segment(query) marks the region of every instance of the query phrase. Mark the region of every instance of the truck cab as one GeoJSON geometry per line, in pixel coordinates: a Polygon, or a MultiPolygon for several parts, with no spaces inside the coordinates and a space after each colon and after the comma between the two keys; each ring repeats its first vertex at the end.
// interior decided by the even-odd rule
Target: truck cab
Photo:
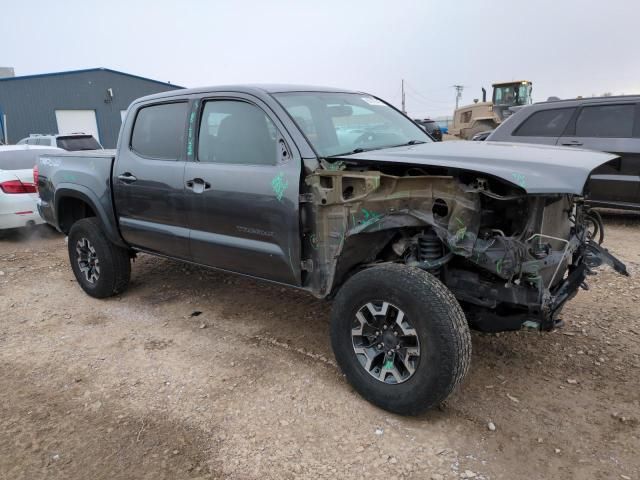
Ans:
{"type": "Polygon", "coordinates": [[[124,241],[133,247],[206,265],[300,286],[299,182],[301,177],[302,156],[289,132],[294,129],[281,120],[289,117],[282,111],[278,116],[257,96],[236,92],[202,92],[186,96],[151,98],[134,106],[126,119],[121,137],[114,166],[112,184],[119,229],[124,241]]]}

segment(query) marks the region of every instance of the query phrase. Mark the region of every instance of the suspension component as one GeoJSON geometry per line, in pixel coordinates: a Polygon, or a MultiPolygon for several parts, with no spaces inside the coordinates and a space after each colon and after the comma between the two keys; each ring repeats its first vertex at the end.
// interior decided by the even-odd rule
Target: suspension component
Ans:
{"type": "Polygon", "coordinates": [[[440,275],[442,266],[450,260],[453,256],[452,252],[447,252],[442,242],[433,230],[429,230],[414,237],[414,256],[409,263],[410,264],[429,271],[436,276],[440,275]]]}

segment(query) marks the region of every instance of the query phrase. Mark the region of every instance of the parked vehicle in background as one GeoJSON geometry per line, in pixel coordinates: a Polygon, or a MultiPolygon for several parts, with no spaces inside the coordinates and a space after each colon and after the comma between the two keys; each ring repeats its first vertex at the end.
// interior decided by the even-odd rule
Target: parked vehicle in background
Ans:
{"type": "Polygon", "coordinates": [[[543,102],[519,109],[487,138],[488,141],[505,142],[521,142],[563,146],[578,149],[596,150],[616,154],[616,158],[598,167],[592,174],[588,183],[588,201],[593,206],[636,210],[640,209],[640,96],[605,97],[562,100],[543,102]]]}
{"type": "Polygon", "coordinates": [[[35,145],[59,148],[69,151],[74,151],[97,150],[103,149],[102,145],[90,134],[78,133],[70,134],[32,134],[28,137],[20,140],[17,145],[35,145]]]}
{"type": "Polygon", "coordinates": [[[34,179],[34,167],[38,161],[38,156],[43,153],[56,153],[62,150],[39,146],[17,145],[10,146],[0,146],[0,230],[36,225],[44,222],[37,210],[37,202],[38,198],[36,186],[34,179]]]}
{"type": "Polygon", "coordinates": [[[479,133],[496,128],[501,123],[511,115],[511,108],[531,104],[532,83],[527,80],[493,83],[492,101],[486,101],[486,90],[482,88],[482,101],[475,100],[473,104],[459,107],[454,112],[452,125],[449,130],[451,134],[467,140],[479,133]]]}
{"type": "Polygon", "coordinates": [[[449,130],[449,125],[451,121],[451,120],[446,119],[444,120],[435,120],[438,125],[443,135],[444,135],[448,134],[449,130]]]}
{"type": "Polygon", "coordinates": [[[471,357],[470,325],[486,331],[518,330],[524,326],[548,331],[556,326],[559,312],[585,282],[591,268],[605,263],[626,274],[626,268],[589,237],[590,213],[581,202],[584,185],[592,169],[614,158],[611,154],[529,146],[508,147],[470,142],[434,142],[423,130],[392,106],[366,93],[313,87],[264,86],[187,89],[142,98],[131,104],[120,132],[117,152],[46,154],[39,160],[39,210],[45,220],[68,235],[68,255],[79,286],[92,297],[105,298],[125,290],[130,279],[131,257],[141,251],[259,278],[305,290],[316,297],[333,299],[331,339],[336,359],[347,378],[364,397],[384,409],[412,415],[441,403],[466,374],[471,357]]]}
{"type": "Polygon", "coordinates": [[[494,130],[488,130],[490,131],[486,131],[475,134],[471,139],[473,141],[485,141],[493,131],[494,130]]]}
{"type": "Polygon", "coordinates": [[[428,119],[415,119],[414,121],[418,124],[436,141],[442,141],[442,132],[440,126],[434,120],[428,119]]]}

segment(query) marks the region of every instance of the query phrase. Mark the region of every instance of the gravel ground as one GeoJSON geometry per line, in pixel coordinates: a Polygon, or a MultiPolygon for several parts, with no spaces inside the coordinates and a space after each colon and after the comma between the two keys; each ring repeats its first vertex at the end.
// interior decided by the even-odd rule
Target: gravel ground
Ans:
{"type": "Polygon", "coordinates": [[[86,296],[76,284],[67,261],[64,238],[44,226],[28,234],[14,232],[0,238],[0,479],[64,478],[69,479],[193,478],[268,479],[306,478],[439,479],[467,478],[490,479],[636,479],[640,478],[640,323],[638,319],[640,244],[639,216],[606,216],[608,227],[605,245],[626,262],[633,276],[626,279],[606,269],[590,280],[591,291],[582,291],[564,311],[565,328],[549,333],[473,334],[473,364],[467,380],[441,408],[419,417],[405,418],[387,413],[364,402],[345,381],[337,369],[330,349],[328,327],[330,305],[300,292],[144,255],[135,261],[130,289],[122,295],[102,302],[86,296]]]}

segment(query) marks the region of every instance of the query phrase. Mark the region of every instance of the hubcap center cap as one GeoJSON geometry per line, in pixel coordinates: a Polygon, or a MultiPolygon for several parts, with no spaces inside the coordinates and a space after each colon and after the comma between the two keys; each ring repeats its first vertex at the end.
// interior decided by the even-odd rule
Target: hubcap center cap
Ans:
{"type": "Polygon", "coordinates": [[[397,336],[395,336],[392,330],[387,330],[383,333],[382,338],[382,340],[385,347],[385,349],[392,349],[396,347],[399,342],[397,336]]]}

